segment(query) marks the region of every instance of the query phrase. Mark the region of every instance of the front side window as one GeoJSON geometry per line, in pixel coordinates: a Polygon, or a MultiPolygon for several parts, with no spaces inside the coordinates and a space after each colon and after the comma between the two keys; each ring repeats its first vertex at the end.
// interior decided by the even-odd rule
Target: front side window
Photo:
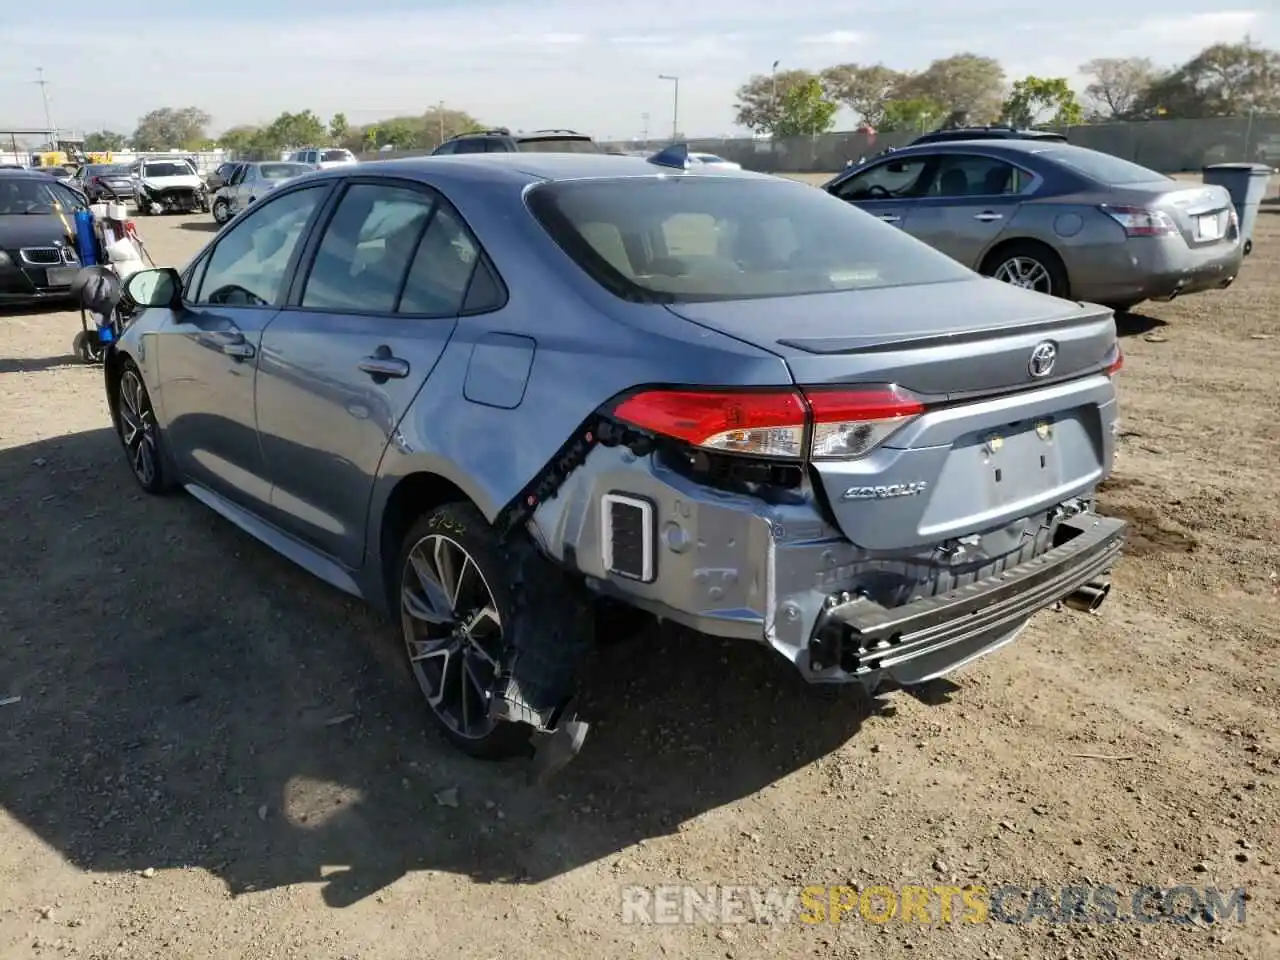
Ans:
{"type": "Polygon", "coordinates": [[[919,196],[927,183],[927,173],[930,157],[913,157],[885,161],[848,179],[834,189],[834,194],[844,200],[880,200],[909,198],[919,196]]]}
{"type": "Polygon", "coordinates": [[[346,191],[325,231],[305,286],[301,306],[306,309],[382,313],[394,312],[406,272],[435,203],[432,197],[418,190],[371,184],[355,184],[346,191]]]}
{"type": "Polygon", "coordinates": [[[195,302],[199,304],[237,306],[273,306],[283,295],[290,261],[308,223],[327,193],[327,187],[316,185],[273,197],[257,206],[221,238],[209,259],[195,302]]]}
{"type": "Polygon", "coordinates": [[[539,185],[528,193],[529,210],[566,253],[597,282],[626,300],[665,303],[775,297],[942,282],[969,278],[971,272],[949,257],[860,210],[811,187],[789,181],[654,177],[641,179],[563,181],[539,185]]]}

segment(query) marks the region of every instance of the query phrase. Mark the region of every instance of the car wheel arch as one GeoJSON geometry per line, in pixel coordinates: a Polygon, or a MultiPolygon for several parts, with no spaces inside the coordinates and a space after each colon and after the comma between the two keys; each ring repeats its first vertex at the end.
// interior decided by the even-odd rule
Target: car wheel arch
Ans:
{"type": "Polygon", "coordinates": [[[1035,247],[1051,261],[1050,265],[1058,268],[1067,288],[1055,296],[1070,298],[1071,279],[1064,260],[1058,252],[1049,244],[1042,240],[1027,236],[1006,237],[1002,236],[980,259],[977,273],[990,276],[1002,256],[1006,256],[1011,249],[1035,247]]]}

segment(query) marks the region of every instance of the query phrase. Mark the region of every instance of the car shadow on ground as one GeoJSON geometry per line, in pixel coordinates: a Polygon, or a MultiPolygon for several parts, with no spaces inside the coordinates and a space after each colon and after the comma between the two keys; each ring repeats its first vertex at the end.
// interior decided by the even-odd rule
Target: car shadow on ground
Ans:
{"type": "Polygon", "coordinates": [[[64,355],[53,357],[27,358],[0,358],[0,374],[9,373],[27,373],[44,371],[72,365],[81,365],[85,362],[78,356],[69,353],[64,355]]]}
{"type": "Polygon", "coordinates": [[[326,903],[348,906],[415,870],[448,871],[485,883],[538,882],[678,830],[688,819],[751,795],[846,743],[871,713],[893,711],[881,700],[818,697],[771,651],[644,624],[633,635],[602,646],[588,672],[584,712],[594,724],[581,756],[547,785],[528,785],[525,763],[488,764],[466,758],[447,745],[428,722],[392,629],[360,602],[332,591],[182,494],[159,499],[140,494],[126,470],[115,435],[105,428],[0,451],[0,552],[25,559],[0,581],[5,641],[0,647],[0,701],[21,697],[0,707],[0,803],[73,865],[98,872],[199,865],[221,877],[233,894],[305,882],[323,883],[326,903]]]}
{"type": "Polygon", "coordinates": [[[1139,312],[1125,311],[1115,313],[1116,330],[1119,337],[1129,337],[1143,335],[1168,325],[1165,320],[1139,312]]]}
{"type": "Polygon", "coordinates": [[[215,233],[219,230],[219,226],[216,222],[211,220],[207,221],[189,221],[179,224],[179,228],[186,231],[205,233],[215,233]]]}

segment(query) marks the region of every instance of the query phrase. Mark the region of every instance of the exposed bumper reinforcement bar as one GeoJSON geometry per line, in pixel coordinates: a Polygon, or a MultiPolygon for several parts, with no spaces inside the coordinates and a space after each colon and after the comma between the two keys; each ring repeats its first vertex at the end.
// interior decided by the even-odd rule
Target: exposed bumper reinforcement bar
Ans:
{"type": "Polygon", "coordinates": [[[1124,541],[1125,521],[1085,513],[1063,521],[1060,530],[1071,538],[1031,560],[989,578],[943,594],[888,609],[865,597],[829,607],[819,621],[809,647],[813,666],[838,664],[846,674],[857,675],[889,670],[957,646],[957,659],[969,659],[964,651],[1017,626],[1022,621],[1100,576],[1115,563],[1124,541]]]}

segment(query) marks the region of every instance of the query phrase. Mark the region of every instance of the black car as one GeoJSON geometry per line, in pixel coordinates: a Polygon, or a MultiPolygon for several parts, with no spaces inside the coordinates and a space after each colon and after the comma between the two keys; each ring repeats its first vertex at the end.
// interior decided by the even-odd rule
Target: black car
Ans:
{"type": "Polygon", "coordinates": [[[42,172],[23,170],[0,170],[0,304],[26,303],[69,298],[70,285],[80,266],[72,234],[74,212],[87,207],[86,198],[42,172]]]}
{"type": "Polygon", "coordinates": [[[434,150],[431,155],[448,155],[491,152],[498,153],[523,152],[601,154],[605,152],[590,136],[566,129],[538,130],[526,133],[513,134],[506,127],[492,130],[468,132],[451,138],[434,150]]]}
{"type": "Polygon", "coordinates": [[[956,141],[1007,139],[1034,140],[1049,142],[1067,142],[1067,138],[1062,134],[1046,131],[1006,126],[968,126],[943,128],[926,133],[911,141],[911,146],[922,144],[956,141]]]}
{"type": "Polygon", "coordinates": [[[133,199],[134,189],[128,166],[121,164],[90,164],[81,168],[76,177],[77,184],[91,202],[110,202],[118,200],[122,203],[133,199]]]}

